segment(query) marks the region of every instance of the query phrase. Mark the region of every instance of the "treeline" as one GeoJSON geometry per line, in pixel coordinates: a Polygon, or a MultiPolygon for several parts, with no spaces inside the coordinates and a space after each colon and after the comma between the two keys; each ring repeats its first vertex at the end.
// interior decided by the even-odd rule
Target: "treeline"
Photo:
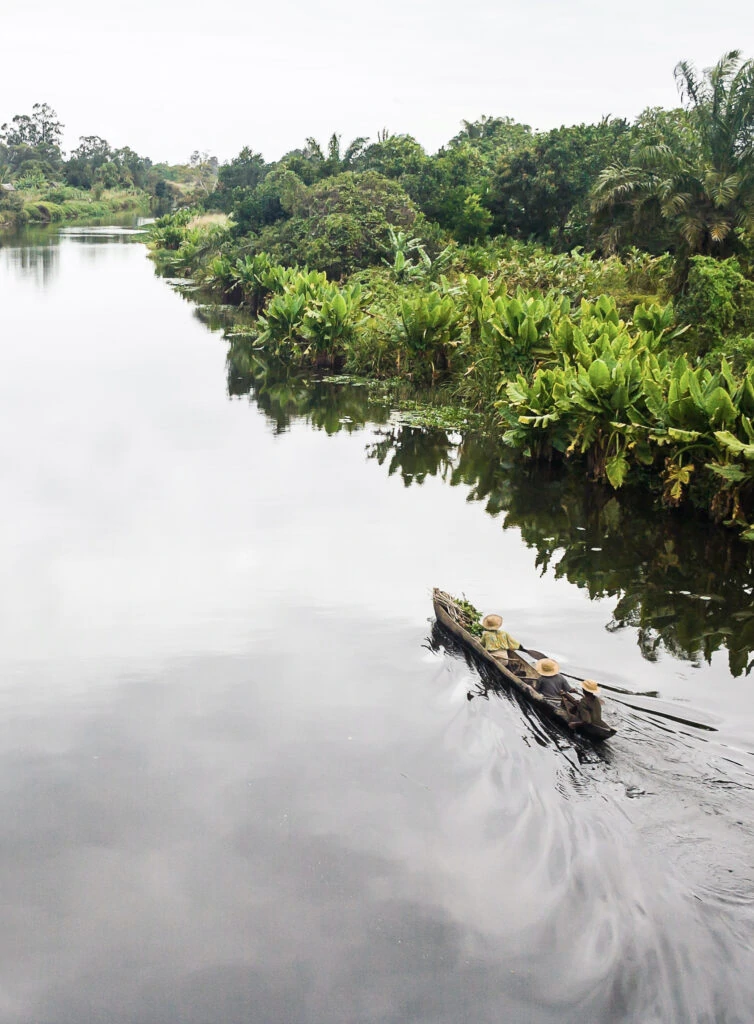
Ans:
{"type": "Polygon", "coordinates": [[[229,213],[228,223],[207,225],[187,211],[157,222],[150,241],[159,267],[174,276],[190,276],[251,315],[250,325],[235,328],[230,357],[240,368],[263,357],[293,367],[326,367],[437,385],[458,404],[486,411],[507,443],[533,457],[582,459],[592,477],[617,489],[630,479],[648,482],[669,506],[691,502],[754,539],[754,290],[754,63],[733,52],[701,75],[684,63],[675,70],[686,106],[673,111],[647,111],[633,124],[609,121],[537,135],[505,118],[472,122],[438,154],[428,157],[414,139],[384,135],[371,144],[360,138],[343,150],[335,135],[325,152],[313,142],[270,166],[248,149],[219,170],[217,188],[204,204],[229,213]]]}
{"type": "Polygon", "coordinates": [[[261,155],[247,148],[219,170],[217,191],[211,202],[233,215],[240,233],[264,233],[268,248],[286,241],[284,232],[268,230],[321,205],[321,199],[330,200],[328,214],[349,217],[350,211],[340,197],[328,197],[325,182],[342,184],[347,173],[357,188],[363,179],[369,189],[375,175],[394,184],[390,194],[410,212],[419,215],[423,239],[428,242],[447,235],[463,245],[499,235],[536,240],[563,252],[578,245],[593,248],[601,231],[590,209],[589,193],[600,172],[617,156],[629,157],[632,147],[648,132],[658,113],[649,111],[639,124],[607,119],[597,125],[581,125],[539,134],[509,118],[487,117],[464,123],[463,130],[436,154],[429,155],[413,136],[382,133],[374,143],[360,137],[345,146],[338,135],[333,135],[324,149],[313,139],[276,162],[266,163],[261,155]]]}
{"type": "Polygon", "coordinates": [[[0,221],[14,215],[16,222],[31,218],[43,220],[56,219],[64,203],[66,210],[78,202],[100,201],[105,193],[140,193],[165,204],[199,201],[213,191],[217,177],[217,159],[195,151],[186,165],[155,164],[129,147],[114,148],[103,138],[93,135],[80,138],[78,146],[67,155],[60,149],[64,126],[57,114],[47,103],[33,105],[31,113],[15,115],[0,127],[0,221]]]}
{"type": "MultiPolygon", "coordinates": [[[[698,253],[726,257],[741,249],[741,232],[751,231],[754,214],[754,177],[752,173],[752,64],[734,51],[701,76],[687,63],[678,64],[675,74],[685,105],[672,110],[648,108],[633,122],[607,118],[597,124],[563,127],[541,134],[506,117],[486,117],[463,124],[463,130],[437,153],[430,156],[412,136],[383,133],[373,142],[359,137],[346,146],[335,134],[324,149],[314,139],[271,164],[249,147],[219,170],[217,189],[209,202],[233,215],[238,234],[258,237],[260,250],[286,252],[289,262],[312,263],[304,242],[309,235],[307,219],[329,217],[333,245],[323,240],[318,267],[333,273],[358,269],[339,253],[337,241],[359,221],[359,210],[350,208],[357,194],[373,191],[379,175],[389,222],[403,227],[418,214],[414,233],[431,245],[449,236],[462,245],[500,236],[536,241],[560,253],[578,246],[606,253],[633,245],[655,254],[670,251],[684,257],[698,253]]],[[[366,266],[370,253],[354,254],[366,266]]]]}

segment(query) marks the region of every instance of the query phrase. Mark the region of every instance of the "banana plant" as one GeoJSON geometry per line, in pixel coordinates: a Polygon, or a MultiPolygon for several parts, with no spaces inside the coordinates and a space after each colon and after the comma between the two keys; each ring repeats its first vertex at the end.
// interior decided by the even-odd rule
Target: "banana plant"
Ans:
{"type": "Polygon", "coordinates": [[[510,446],[522,449],[527,456],[542,457],[551,457],[554,451],[565,453],[570,440],[570,427],[567,418],[570,407],[568,396],[573,383],[573,369],[560,367],[555,369],[539,369],[531,381],[520,373],[514,381],[503,386],[507,397],[495,403],[505,419],[510,425],[503,435],[504,442],[510,446]]]}
{"type": "Polygon", "coordinates": [[[388,224],[388,238],[393,254],[392,262],[383,258],[382,262],[390,268],[396,281],[403,283],[415,281],[427,275],[432,266],[432,262],[422,245],[419,239],[410,237],[407,232],[395,230],[392,226],[388,224]]]}
{"type": "Polygon", "coordinates": [[[257,338],[259,346],[265,348],[273,355],[286,361],[295,360],[299,354],[306,303],[306,295],[287,292],[280,295],[273,295],[268,304],[264,314],[258,317],[258,324],[262,329],[257,338]]]}
{"type": "Polygon", "coordinates": [[[451,355],[451,350],[457,346],[461,331],[461,315],[452,297],[434,292],[418,294],[412,299],[403,299],[400,304],[400,315],[397,326],[401,346],[416,365],[425,359],[430,362],[433,380],[440,370],[447,368],[451,355]]]}
{"type": "Polygon", "coordinates": [[[209,260],[202,273],[202,279],[205,284],[225,298],[235,298],[236,282],[233,262],[227,255],[218,255],[209,260]]]}
{"type": "Polygon", "coordinates": [[[321,292],[317,300],[309,304],[304,314],[301,333],[309,344],[301,355],[306,356],[311,353],[319,355],[326,354],[332,359],[343,353],[352,340],[360,323],[359,314],[363,299],[361,285],[356,284],[340,289],[332,284],[321,292]]]}
{"type": "Polygon", "coordinates": [[[504,368],[511,369],[526,361],[538,361],[551,355],[550,337],[558,321],[567,314],[571,303],[565,295],[559,297],[550,292],[544,295],[528,295],[519,289],[514,297],[501,296],[494,300],[491,324],[500,337],[501,361],[504,368]]]}
{"type": "Polygon", "coordinates": [[[266,253],[260,253],[237,258],[232,270],[234,285],[234,293],[241,296],[243,305],[247,307],[254,316],[258,315],[272,290],[266,283],[266,275],[274,268],[271,259],[266,253]]]}

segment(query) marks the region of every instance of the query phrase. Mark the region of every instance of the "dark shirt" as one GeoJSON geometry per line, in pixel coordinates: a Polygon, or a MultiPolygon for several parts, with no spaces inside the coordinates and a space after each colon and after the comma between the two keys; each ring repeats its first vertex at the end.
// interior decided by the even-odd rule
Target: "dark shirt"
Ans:
{"type": "Polygon", "coordinates": [[[543,697],[558,699],[562,692],[574,692],[572,688],[562,674],[558,673],[552,676],[541,676],[537,683],[537,690],[543,697]]]}
{"type": "Polygon", "coordinates": [[[575,708],[575,714],[579,721],[597,726],[604,726],[601,710],[601,702],[595,695],[585,691],[581,700],[575,708]]]}

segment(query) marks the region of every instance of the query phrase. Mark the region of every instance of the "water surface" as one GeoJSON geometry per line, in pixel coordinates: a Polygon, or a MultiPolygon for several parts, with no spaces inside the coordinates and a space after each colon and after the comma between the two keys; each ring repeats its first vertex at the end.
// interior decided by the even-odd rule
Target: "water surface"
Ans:
{"type": "Polygon", "coordinates": [[[7,1022],[401,1022],[749,1022],[753,994],[752,823],[754,721],[748,665],[752,574],[747,551],[696,523],[666,524],[638,503],[618,503],[567,478],[513,475],[487,442],[409,429],[355,391],[329,385],[252,387],[226,368],[226,345],[194,306],[156,277],[137,238],[125,232],[62,230],[0,247],[0,459],[4,528],[0,536],[1,874],[4,903],[0,966],[0,1021],[7,1022]],[[431,628],[431,586],[466,594],[485,611],[501,610],[512,633],[560,658],[567,670],[625,688],[658,691],[663,702],[715,732],[612,704],[619,735],[602,754],[548,733],[511,697],[478,694],[479,674],[431,628]]]}

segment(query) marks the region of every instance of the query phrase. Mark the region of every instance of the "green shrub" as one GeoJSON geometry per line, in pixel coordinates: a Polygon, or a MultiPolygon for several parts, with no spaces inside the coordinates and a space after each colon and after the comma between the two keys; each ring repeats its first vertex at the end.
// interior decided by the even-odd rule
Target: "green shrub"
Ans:
{"type": "Polygon", "coordinates": [[[726,333],[746,334],[754,330],[754,284],[743,276],[739,262],[734,258],[720,260],[705,256],[695,256],[690,261],[690,267],[685,292],[677,301],[676,310],[679,321],[690,326],[689,338],[691,342],[690,350],[697,355],[702,355],[722,345],[726,333]]]}
{"type": "Polygon", "coordinates": [[[358,174],[346,172],[306,188],[297,199],[290,218],[264,227],[252,243],[256,252],[268,252],[274,261],[286,265],[306,265],[326,272],[331,279],[340,278],[357,270],[377,264],[390,254],[389,227],[409,228],[415,219],[416,210],[401,186],[374,172],[358,174]]]}

